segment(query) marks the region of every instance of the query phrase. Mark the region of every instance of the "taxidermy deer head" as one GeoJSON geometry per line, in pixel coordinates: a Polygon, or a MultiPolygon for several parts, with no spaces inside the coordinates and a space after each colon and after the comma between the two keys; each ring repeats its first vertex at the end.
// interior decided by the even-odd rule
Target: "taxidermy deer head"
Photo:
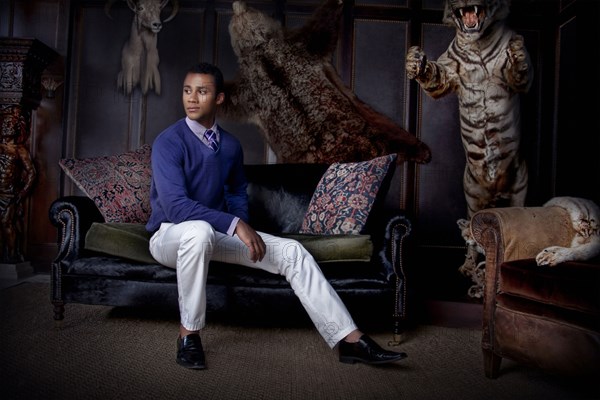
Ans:
{"type": "MultiPolygon", "coordinates": [[[[159,59],[157,47],[157,35],[162,28],[163,24],[173,19],[179,10],[179,2],[175,0],[125,0],[128,6],[134,13],[129,40],[123,45],[121,61],[121,70],[118,75],[117,82],[118,88],[123,90],[128,96],[136,85],[140,84],[143,95],[152,89],[159,95],[161,90],[160,75],[158,69],[159,59]],[[170,2],[174,3],[170,17],[161,22],[160,14],[163,8],[170,2]]],[[[108,0],[105,5],[105,13],[110,19],[110,9],[116,0],[108,0]]]]}

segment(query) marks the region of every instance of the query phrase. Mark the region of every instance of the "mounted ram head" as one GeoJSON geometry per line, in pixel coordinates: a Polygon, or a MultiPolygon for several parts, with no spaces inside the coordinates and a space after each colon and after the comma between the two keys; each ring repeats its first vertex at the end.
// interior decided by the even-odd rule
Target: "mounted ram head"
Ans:
{"type": "MultiPolygon", "coordinates": [[[[140,84],[143,94],[147,94],[148,90],[153,90],[160,95],[161,88],[160,75],[158,69],[159,59],[157,47],[157,35],[163,27],[163,23],[171,21],[179,11],[179,4],[177,0],[125,0],[128,6],[134,13],[129,39],[123,46],[121,58],[121,70],[118,75],[117,82],[118,88],[123,90],[128,96],[136,85],[140,84]],[[167,5],[171,1],[173,6],[170,16],[161,22],[160,14],[163,8],[167,5]]],[[[111,19],[110,10],[115,0],[108,0],[105,5],[105,13],[111,19]]]]}

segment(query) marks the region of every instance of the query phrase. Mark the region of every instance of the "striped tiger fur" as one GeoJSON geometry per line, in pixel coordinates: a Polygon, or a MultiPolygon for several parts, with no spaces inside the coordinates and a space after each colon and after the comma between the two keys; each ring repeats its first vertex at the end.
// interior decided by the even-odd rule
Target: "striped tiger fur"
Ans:
{"type": "MultiPolygon", "coordinates": [[[[450,93],[456,93],[459,104],[461,138],[466,157],[466,164],[463,177],[463,187],[468,209],[468,219],[461,219],[457,222],[466,241],[468,253],[464,265],[458,269],[467,276],[476,272],[477,251],[470,237],[470,218],[477,211],[491,207],[524,205],[528,182],[527,166],[519,155],[520,139],[520,113],[519,94],[528,92],[534,75],[530,60],[522,37],[506,26],[505,20],[509,13],[510,0],[446,0],[443,21],[456,29],[455,37],[445,52],[435,61],[429,61],[421,47],[414,46],[409,49],[406,58],[406,72],[408,77],[417,81],[425,92],[433,98],[439,98],[450,93]]],[[[476,282],[477,287],[469,291],[473,297],[480,297],[482,293],[481,285],[476,282]]]]}

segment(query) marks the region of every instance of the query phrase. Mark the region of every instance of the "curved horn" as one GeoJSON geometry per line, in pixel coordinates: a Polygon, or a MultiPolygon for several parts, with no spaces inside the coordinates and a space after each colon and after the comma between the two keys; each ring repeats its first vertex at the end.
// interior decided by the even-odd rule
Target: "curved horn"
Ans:
{"type": "Polygon", "coordinates": [[[104,11],[108,18],[113,19],[111,15],[110,14],[110,10],[114,2],[118,0],[107,0],[107,1],[104,7],[104,11]]]}
{"type": "Polygon", "coordinates": [[[174,18],[178,12],[179,8],[179,1],[177,0],[171,0],[173,7],[171,13],[169,17],[163,21],[164,23],[168,22],[174,18]]]}
{"type": "Polygon", "coordinates": [[[137,1],[135,0],[125,0],[129,8],[135,13],[137,13],[137,1]]]}

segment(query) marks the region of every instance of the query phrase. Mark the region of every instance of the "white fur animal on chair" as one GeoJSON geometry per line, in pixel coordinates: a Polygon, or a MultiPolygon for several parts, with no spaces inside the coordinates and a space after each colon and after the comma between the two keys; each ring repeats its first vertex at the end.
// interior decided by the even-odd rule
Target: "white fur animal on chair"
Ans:
{"type": "Polygon", "coordinates": [[[554,266],[561,263],[569,261],[581,261],[588,260],[600,254],[600,208],[593,201],[586,199],[574,197],[555,197],[548,201],[544,206],[557,206],[563,208],[569,212],[573,226],[576,233],[572,240],[570,247],[552,246],[543,249],[536,257],[536,261],[538,265],[543,265],[554,266]]]}

